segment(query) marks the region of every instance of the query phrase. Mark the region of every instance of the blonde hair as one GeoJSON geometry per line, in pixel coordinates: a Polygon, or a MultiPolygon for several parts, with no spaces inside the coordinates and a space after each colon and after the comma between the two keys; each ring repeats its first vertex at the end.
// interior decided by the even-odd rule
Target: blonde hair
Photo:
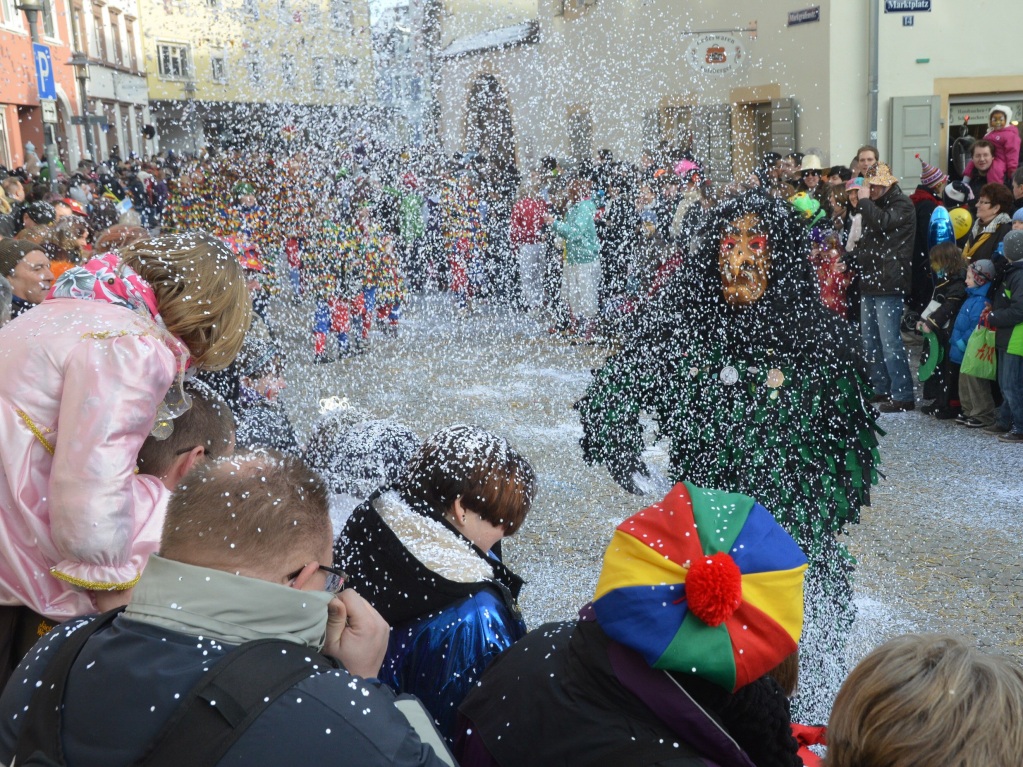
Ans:
{"type": "Polygon", "coordinates": [[[959,639],[942,635],[906,635],[885,643],[864,658],[844,682],[835,701],[828,728],[827,767],[1019,767],[1023,749],[1023,669],[1004,658],[985,655],[959,639]]]}
{"type": "Polygon", "coordinates": [[[243,271],[235,255],[225,243],[205,231],[197,230],[173,235],[166,235],[133,243],[119,251],[124,264],[136,271],[155,290],[159,311],[169,332],[186,344],[197,367],[209,370],[223,369],[233,361],[240,350],[250,323],[252,308],[243,271]]]}

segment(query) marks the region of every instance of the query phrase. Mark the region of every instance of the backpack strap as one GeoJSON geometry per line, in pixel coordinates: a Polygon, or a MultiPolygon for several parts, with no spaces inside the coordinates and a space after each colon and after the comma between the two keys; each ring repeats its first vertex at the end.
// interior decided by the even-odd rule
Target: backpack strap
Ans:
{"type": "Polygon", "coordinates": [[[158,734],[144,757],[136,763],[138,767],[213,767],[256,719],[273,701],[300,681],[321,672],[332,671],[339,667],[334,662],[319,653],[297,644],[280,640],[266,639],[252,641],[239,646],[205,673],[197,684],[184,696],[175,712],[158,734]]]}
{"type": "Polygon", "coordinates": [[[125,609],[121,607],[100,615],[86,625],[73,630],[53,655],[38,683],[38,688],[32,697],[30,705],[32,716],[27,717],[18,738],[14,764],[37,763],[63,766],[65,762],[61,737],[62,714],[64,693],[70,670],[89,638],[95,633],[107,627],[125,609]]]}

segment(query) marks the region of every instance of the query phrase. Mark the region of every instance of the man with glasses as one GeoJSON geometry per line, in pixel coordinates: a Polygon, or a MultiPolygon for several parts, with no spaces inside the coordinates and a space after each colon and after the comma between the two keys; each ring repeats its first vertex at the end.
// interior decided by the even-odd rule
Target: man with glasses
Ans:
{"type": "MultiPolygon", "coordinates": [[[[169,719],[177,714],[189,690],[239,645],[258,639],[284,640],[309,657],[309,674],[279,695],[267,690],[268,704],[221,757],[217,764],[302,764],[435,765],[446,764],[420,738],[398,706],[394,694],[376,680],[387,647],[389,626],[354,590],[343,590],[344,575],[330,567],[333,543],[326,486],[299,460],[269,451],[208,461],[198,466],[169,502],[159,556],[152,556],[124,612],[89,637],[67,675],[60,738],[66,763],[78,765],[134,764],[144,757],[169,719]]],[[[0,702],[0,763],[11,763],[24,723],[47,715],[32,699],[55,653],[85,622],[73,621],[42,639],[13,677],[0,702]]],[[[424,731],[425,738],[438,738],[433,728],[424,731]]]]}

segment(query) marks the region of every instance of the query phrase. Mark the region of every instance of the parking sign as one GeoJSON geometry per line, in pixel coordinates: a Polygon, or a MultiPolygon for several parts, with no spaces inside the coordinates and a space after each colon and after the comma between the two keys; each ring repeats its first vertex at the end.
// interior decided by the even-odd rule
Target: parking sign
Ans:
{"type": "Polygon", "coordinates": [[[33,48],[37,80],[38,96],[40,100],[57,98],[54,75],[54,71],[50,49],[44,44],[34,43],[33,48]]]}

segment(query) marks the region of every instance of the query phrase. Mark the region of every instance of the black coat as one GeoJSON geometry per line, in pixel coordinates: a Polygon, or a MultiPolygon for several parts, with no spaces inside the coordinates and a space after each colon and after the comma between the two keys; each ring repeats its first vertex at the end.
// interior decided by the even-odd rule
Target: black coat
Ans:
{"type": "Polygon", "coordinates": [[[243,407],[237,419],[236,442],[239,448],[268,447],[287,453],[297,455],[299,448],[296,436],[285,409],[280,403],[261,400],[247,407],[243,407]]]}
{"type": "MultiPolygon", "coordinates": [[[[649,767],[704,767],[708,762],[726,767],[752,767],[753,761],[735,742],[744,738],[737,732],[728,733],[716,713],[730,694],[696,677],[677,675],[674,681],[664,672],[651,669],[637,652],[611,640],[595,622],[584,620],[574,623],[547,624],[534,630],[497,659],[459,708],[463,734],[455,740],[455,753],[462,763],[474,767],[482,765],[549,767],[572,765],[579,767],[649,767]]],[[[777,714],[775,736],[788,739],[786,703],[776,699],[776,705],[747,711],[749,721],[777,714]]],[[[777,759],[768,764],[799,764],[794,741],[781,745],[777,759]]],[[[764,686],[776,689],[772,681],[764,686]]]]}
{"type": "Polygon", "coordinates": [[[934,329],[944,331],[944,337],[947,338],[948,332],[954,324],[959,311],[967,296],[965,278],[965,273],[961,272],[944,279],[935,287],[931,297],[931,302],[939,305],[928,317],[928,322],[934,329]]]}
{"type": "Polygon", "coordinates": [[[1010,262],[1004,272],[1001,282],[992,293],[993,299],[992,310],[988,316],[988,324],[996,330],[996,348],[1000,351],[1007,351],[1016,326],[1023,324],[1023,261],[1010,262]]]}
{"type": "Polygon", "coordinates": [[[966,252],[980,237],[984,237],[983,233],[975,237],[973,230],[968,235],[963,247],[964,253],[971,264],[982,259],[994,260],[995,252],[1007,233],[1012,229],[1012,221],[1001,224],[991,233],[972,251],[967,254],[966,252]]]}
{"type": "Polygon", "coordinates": [[[875,202],[868,199],[860,199],[857,210],[862,214],[863,234],[856,247],[853,254],[859,269],[861,293],[866,296],[905,295],[911,288],[910,276],[916,226],[916,214],[913,204],[897,184],[893,184],[884,195],[875,202]]]}
{"type": "Polygon", "coordinates": [[[908,305],[915,312],[922,312],[931,298],[931,293],[934,285],[929,263],[929,233],[930,219],[935,209],[941,205],[941,201],[927,186],[919,185],[910,198],[913,202],[916,214],[916,229],[914,239],[911,276],[911,286],[908,305]]]}

